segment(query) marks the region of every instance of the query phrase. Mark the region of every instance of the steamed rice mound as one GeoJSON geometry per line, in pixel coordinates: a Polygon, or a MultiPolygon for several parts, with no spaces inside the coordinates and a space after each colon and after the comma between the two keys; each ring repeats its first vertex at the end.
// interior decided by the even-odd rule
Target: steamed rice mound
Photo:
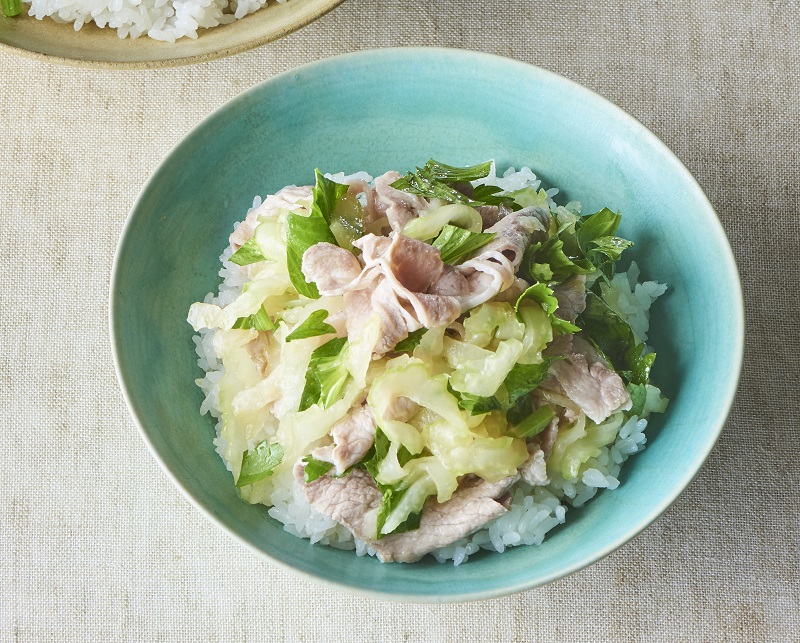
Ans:
{"type": "MultiPolygon", "coordinates": [[[[531,392],[533,408],[550,405],[561,410],[545,431],[541,426],[525,440],[530,456],[498,500],[504,508],[500,515],[459,538],[429,552],[439,562],[449,561],[458,566],[481,549],[500,553],[510,547],[541,544],[550,530],[565,522],[569,507],[581,507],[603,489],[614,490],[619,486],[622,467],[627,459],[645,448],[648,417],[652,412],[664,412],[667,402],[653,384],[636,384],[632,378],[626,389],[638,399],[629,398],[595,421],[586,416],[598,413],[590,404],[585,411],[572,399],[568,379],[562,379],[567,390],[563,390],[551,374],[544,392],[534,400],[531,392]]],[[[230,401],[224,404],[220,400],[232,392],[225,389],[226,371],[222,349],[225,331],[209,322],[205,327],[196,320],[203,315],[223,310],[240,300],[254,274],[248,269],[230,260],[249,239],[258,239],[257,224],[266,208],[260,197],[256,197],[245,221],[236,225],[231,244],[220,256],[222,282],[217,294],[209,293],[202,304],[197,304],[189,318],[199,333],[194,338],[199,365],[205,376],[195,381],[205,395],[199,412],[216,418],[215,448],[235,478],[241,483],[244,460],[260,446],[276,439],[281,433],[273,417],[255,430],[252,422],[246,428],[235,428],[235,422],[225,422],[223,408],[231,409],[230,401]]],[[[321,479],[345,479],[353,466],[337,476],[331,456],[331,435],[326,435],[304,448],[301,453],[310,453],[300,462],[283,462],[265,479],[241,489],[243,498],[249,502],[266,504],[269,508],[269,515],[283,524],[286,531],[315,543],[355,551],[357,555],[376,555],[387,560],[379,540],[358,538],[358,527],[330,510],[318,510],[319,506],[309,494],[309,478],[303,483],[303,467],[326,465],[321,479]]],[[[641,281],[638,265],[631,263],[627,271],[592,276],[586,284],[586,293],[598,278],[596,290],[606,307],[630,329],[631,337],[640,343],[644,359],[652,352],[646,345],[649,323],[649,307],[667,288],[653,281],[641,281]]],[[[553,225],[564,227],[580,219],[580,204],[574,202],[561,207],[553,200],[558,190],[541,190],[540,182],[529,168],[509,169],[501,176],[496,176],[493,165],[490,176],[472,183],[494,186],[503,194],[517,194],[521,201],[535,197],[537,208],[552,217],[553,225]]],[[[289,332],[303,327],[311,315],[298,312],[308,300],[301,299],[298,306],[289,303],[285,313],[269,313],[282,327],[273,331],[283,346],[298,350],[300,342],[284,343],[289,332]]],[[[440,337],[464,338],[477,323],[483,304],[478,304],[459,316],[459,321],[439,330],[440,337]]],[[[395,358],[387,364],[400,364],[400,370],[415,360],[443,360],[441,348],[436,349],[436,340],[419,340],[407,358],[395,358]]],[[[327,180],[368,190],[380,180],[361,173],[353,176],[325,175],[327,180]]],[[[299,189],[291,186],[284,193],[283,206],[294,207],[299,189]]],[[[611,365],[606,356],[589,346],[590,363],[611,365]]],[[[324,302],[332,299],[323,288],[336,289],[328,283],[329,275],[320,273],[319,284],[324,302]]],[[[294,401],[283,405],[276,415],[294,413],[299,402],[299,390],[294,401]]],[[[343,310],[327,319],[342,333],[343,310]]],[[[390,347],[381,359],[373,354],[373,366],[398,354],[390,347]]],[[[391,233],[392,238],[413,228],[405,221],[391,233]]],[[[313,367],[290,376],[307,382],[313,367]]],[[[453,371],[448,377],[456,388],[466,388],[453,371]]],[[[550,320],[555,325],[568,329],[569,323],[551,315],[550,320]]],[[[557,346],[564,336],[557,334],[550,349],[555,355],[557,346]]],[[[466,266],[481,254],[478,250],[467,256],[466,266]]],[[[264,380],[251,387],[253,391],[267,389],[264,380]]],[[[354,400],[354,405],[363,404],[372,398],[368,395],[354,400]]],[[[382,377],[380,369],[367,380],[374,383],[382,377]]],[[[415,534],[415,525],[400,528],[408,535],[415,534]]],[[[470,408],[470,397],[464,392],[465,405],[461,409],[470,408]]],[[[281,192],[268,198],[281,201],[281,192]]],[[[370,207],[362,194],[361,207],[370,207]]],[[[487,417],[500,411],[492,411],[486,417],[478,414],[472,418],[487,417]]],[[[565,300],[560,300],[559,310],[566,307],[565,300]]],[[[362,244],[363,252],[366,257],[370,250],[362,244]]],[[[431,332],[423,326],[423,338],[431,332]]],[[[557,354],[552,360],[564,362],[557,354]]],[[[523,281],[521,286],[523,292],[528,284],[523,281]]],[[[432,201],[434,213],[439,205],[432,201]]],[[[496,229],[486,224],[483,230],[496,229]]],[[[303,265],[308,279],[307,262],[303,265]]],[[[442,254],[448,248],[441,244],[442,254]]],[[[238,391],[236,399],[244,399],[238,391]]],[[[389,556],[388,560],[404,560],[389,556]]],[[[281,405],[281,400],[269,404],[281,405]]],[[[371,475],[375,472],[367,465],[371,475]]]]}

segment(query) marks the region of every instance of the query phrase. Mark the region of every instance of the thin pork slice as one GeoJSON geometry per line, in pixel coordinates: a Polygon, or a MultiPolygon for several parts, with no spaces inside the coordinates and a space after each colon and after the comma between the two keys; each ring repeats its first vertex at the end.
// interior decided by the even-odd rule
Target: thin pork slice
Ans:
{"type": "Polygon", "coordinates": [[[415,562],[431,551],[444,547],[478,530],[490,521],[508,512],[506,505],[498,500],[520,476],[516,475],[491,483],[474,476],[465,477],[448,502],[439,504],[432,497],[426,502],[421,513],[419,529],[377,539],[377,514],[383,497],[371,475],[363,469],[353,468],[347,476],[336,478],[326,475],[308,483],[304,482],[304,463],[298,462],[294,470],[295,478],[301,486],[309,503],[313,508],[348,528],[354,536],[372,546],[382,562],[415,562]]]}
{"type": "Polygon", "coordinates": [[[317,448],[312,452],[312,456],[318,460],[332,463],[335,467],[337,475],[340,475],[363,458],[372,446],[374,442],[376,425],[373,413],[367,406],[363,406],[351,412],[332,427],[330,433],[334,441],[333,445],[317,448]]]}
{"type": "Polygon", "coordinates": [[[450,544],[477,531],[486,524],[502,515],[508,511],[505,505],[497,500],[520,477],[515,475],[496,482],[487,482],[477,477],[472,477],[464,479],[448,501],[440,504],[432,497],[426,502],[420,516],[420,527],[415,530],[387,536],[371,544],[382,562],[415,562],[430,552],[450,544]]]}
{"type": "Polygon", "coordinates": [[[346,476],[337,478],[325,475],[309,483],[305,483],[304,478],[305,465],[299,461],[295,466],[293,472],[296,480],[300,484],[309,503],[316,510],[348,528],[358,538],[366,542],[374,541],[377,533],[377,514],[382,501],[382,495],[373,478],[366,470],[355,468],[346,476]]]}
{"type": "Polygon", "coordinates": [[[553,288],[553,293],[559,303],[556,312],[557,316],[569,322],[574,323],[579,315],[586,309],[586,289],[585,287],[586,279],[585,275],[574,275],[553,288]]]}
{"type": "Polygon", "coordinates": [[[515,282],[516,277],[515,272],[534,233],[546,234],[541,220],[542,215],[537,208],[531,208],[509,214],[485,231],[495,233],[496,237],[488,244],[481,249],[478,255],[458,266],[458,270],[466,277],[468,284],[468,291],[459,297],[462,311],[466,311],[493,298],[499,293],[511,287],[515,282]]]}
{"type": "Polygon", "coordinates": [[[302,272],[307,281],[315,283],[319,291],[323,296],[340,295],[354,282],[358,279],[362,271],[362,267],[357,258],[349,251],[333,244],[325,242],[320,242],[306,250],[302,258],[302,272]]]}
{"type": "Polygon", "coordinates": [[[446,265],[441,260],[439,249],[434,247],[430,244],[398,234],[388,248],[384,255],[384,264],[402,286],[412,292],[421,293],[428,293],[431,287],[441,276],[446,265]]]}
{"type": "Polygon", "coordinates": [[[384,214],[387,218],[392,229],[399,233],[410,220],[417,217],[419,213],[428,207],[428,203],[421,197],[393,188],[390,184],[403,177],[399,172],[391,171],[381,176],[376,177],[374,181],[375,189],[375,202],[377,211],[384,214]]]}
{"type": "Polygon", "coordinates": [[[249,240],[253,235],[260,219],[276,216],[283,209],[293,211],[300,209],[299,201],[310,201],[312,197],[312,186],[290,186],[280,190],[275,194],[267,196],[260,206],[250,211],[244,220],[236,228],[229,238],[230,244],[237,250],[249,240]]]}
{"type": "Polygon", "coordinates": [[[567,397],[577,404],[595,424],[602,422],[616,411],[629,409],[631,402],[630,396],[618,374],[601,363],[597,362],[589,363],[583,354],[573,354],[567,359],[554,361],[549,370],[563,389],[567,397]]]}

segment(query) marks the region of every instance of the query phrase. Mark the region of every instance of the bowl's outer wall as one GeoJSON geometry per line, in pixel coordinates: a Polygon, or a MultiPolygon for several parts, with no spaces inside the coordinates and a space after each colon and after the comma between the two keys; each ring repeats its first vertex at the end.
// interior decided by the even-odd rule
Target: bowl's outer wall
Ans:
{"type": "Polygon", "coordinates": [[[589,91],[543,70],[500,58],[457,50],[384,50],[323,61],[274,78],[239,97],[206,120],[175,149],[151,178],[134,208],[119,246],[112,286],[112,330],[122,388],[150,446],[181,488],[201,507],[242,540],[294,570],[357,591],[410,600],[433,601],[488,597],[539,585],[587,565],[623,544],[664,511],[700,468],[721,430],[737,385],[743,332],[738,274],[720,224],[694,179],[657,139],[633,119],[589,91]],[[431,157],[453,164],[470,164],[494,157],[500,167],[528,165],[549,185],[562,187],[562,200],[581,200],[587,213],[608,206],[623,213],[622,234],[637,243],[629,255],[640,263],[644,276],[668,283],[670,291],[656,304],[650,342],[659,352],[653,376],[672,400],[665,416],[652,419],[648,448],[625,466],[620,488],[600,495],[583,510],[569,510],[567,525],[552,532],[541,547],[520,547],[499,555],[479,555],[458,568],[426,561],[412,565],[382,565],[374,559],[310,544],[283,531],[262,506],[251,506],[238,499],[230,476],[212,448],[213,422],[197,413],[202,397],[192,382],[200,376],[186,315],[190,305],[218,287],[218,257],[236,220],[242,219],[255,194],[265,195],[287,184],[312,183],[314,166],[332,172],[407,170],[431,157]]]}

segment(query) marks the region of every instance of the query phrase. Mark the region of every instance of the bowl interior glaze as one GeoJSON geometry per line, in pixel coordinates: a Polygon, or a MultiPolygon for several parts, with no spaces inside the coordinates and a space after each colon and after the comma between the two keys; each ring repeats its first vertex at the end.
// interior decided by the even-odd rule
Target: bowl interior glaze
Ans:
{"type": "Polygon", "coordinates": [[[394,600],[438,602],[488,598],[538,586],[583,568],[626,543],[660,515],[692,480],[719,436],[737,388],[743,345],[743,315],[738,273],[722,227],[701,189],[676,157],[646,128],[604,99],[562,77],[516,61],[467,51],[417,48],[369,51],[320,61],[273,78],[244,93],[208,117],[173,150],[151,177],[133,208],[119,244],[111,286],[111,329],[119,379],[129,407],[154,455],[182,491],[215,522],[255,550],[294,572],[353,592],[394,600]],[[313,183],[313,170],[381,173],[389,169],[407,170],[431,157],[452,164],[470,164],[494,158],[500,167],[526,165],[562,192],[558,202],[577,199],[588,213],[606,206],[624,213],[621,234],[637,242],[629,257],[638,260],[644,277],[666,282],[670,291],[655,305],[650,342],[660,354],[652,377],[672,400],[666,414],[652,419],[647,449],[624,465],[621,486],[613,492],[602,492],[582,510],[569,509],[567,523],[550,533],[541,547],[518,547],[499,554],[481,553],[457,568],[427,560],[411,565],[387,564],[293,538],[260,507],[239,500],[229,475],[212,447],[213,421],[197,414],[202,397],[192,380],[200,376],[186,315],[190,304],[218,287],[218,258],[235,221],[242,219],[255,194],[265,195],[287,184],[313,183]]]}

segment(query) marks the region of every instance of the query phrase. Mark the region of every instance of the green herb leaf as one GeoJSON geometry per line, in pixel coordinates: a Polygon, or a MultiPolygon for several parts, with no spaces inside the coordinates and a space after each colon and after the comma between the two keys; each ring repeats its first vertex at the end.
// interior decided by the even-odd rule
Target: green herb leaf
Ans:
{"type": "Polygon", "coordinates": [[[586,293],[586,308],[580,318],[581,324],[587,335],[609,361],[617,371],[631,371],[634,365],[629,357],[635,352],[636,341],[630,326],[597,295],[590,291],[586,293]]]}
{"type": "Polygon", "coordinates": [[[576,235],[578,244],[585,255],[589,249],[589,243],[603,237],[613,237],[618,227],[621,220],[621,215],[606,208],[598,212],[581,218],[578,222],[576,235]]]}
{"type": "Polygon", "coordinates": [[[393,350],[396,352],[412,352],[419,344],[422,337],[428,329],[424,327],[417,330],[410,332],[406,338],[397,343],[397,344],[393,350]]]}
{"type": "Polygon", "coordinates": [[[448,390],[457,400],[458,407],[468,411],[472,415],[481,415],[496,410],[502,409],[502,405],[496,397],[483,397],[458,391],[452,388],[448,382],[448,390]]]}
{"type": "Polygon", "coordinates": [[[640,344],[634,350],[639,352],[641,356],[635,359],[633,366],[631,379],[632,383],[642,385],[649,383],[650,379],[650,372],[656,357],[656,352],[641,354],[644,349],[644,345],[640,344]]]}
{"type": "Polygon", "coordinates": [[[495,396],[487,397],[482,397],[473,395],[466,393],[458,393],[458,406],[463,409],[468,411],[472,415],[481,415],[496,410],[500,410],[502,406],[495,396]]]}
{"type": "Polygon", "coordinates": [[[329,315],[328,310],[318,310],[313,312],[285,338],[286,342],[334,333],[336,333],[336,329],[324,321],[329,315]]]}
{"type": "Polygon", "coordinates": [[[506,414],[506,419],[508,424],[513,425],[520,423],[532,412],[532,406],[530,398],[526,393],[507,409],[506,414]]]}
{"type": "Polygon", "coordinates": [[[554,280],[555,274],[549,264],[545,263],[536,263],[534,262],[529,265],[530,275],[533,281],[549,282],[554,280]]]}
{"type": "Polygon", "coordinates": [[[334,465],[331,463],[317,460],[310,455],[303,458],[302,462],[306,463],[304,470],[304,480],[306,483],[310,483],[326,474],[334,465]]]}
{"type": "MultiPolygon", "coordinates": [[[[383,496],[377,519],[377,533],[379,538],[384,536],[381,532],[387,518],[396,507],[406,489],[403,481],[393,485],[384,485],[378,482],[377,479],[380,462],[385,458],[390,446],[390,440],[377,426],[371,458],[362,461],[365,468],[375,480],[377,485],[383,496]]],[[[413,514],[391,533],[398,533],[417,528],[419,523],[419,516],[413,514]]],[[[400,466],[404,466],[408,462],[415,457],[402,445],[398,450],[397,456],[400,466]]]]}
{"type": "Polygon", "coordinates": [[[8,17],[14,17],[18,15],[22,12],[21,1],[19,0],[2,0],[2,12],[3,16],[8,17]]]}
{"type": "Polygon", "coordinates": [[[602,269],[605,266],[618,260],[624,250],[634,245],[633,242],[617,237],[610,236],[600,237],[592,241],[586,257],[597,267],[602,269]]]}
{"type": "Polygon", "coordinates": [[[467,196],[447,184],[449,182],[465,182],[479,179],[487,176],[491,168],[490,162],[464,168],[456,168],[430,159],[423,168],[416,168],[416,172],[407,174],[393,183],[391,187],[431,199],[437,198],[450,203],[462,203],[474,207],[485,205],[488,203],[467,196]]]}
{"type": "Polygon", "coordinates": [[[595,213],[574,221],[575,233],[570,232],[573,223],[569,223],[559,229],[558,234],[550,237],[546,242],[534,244],[527,249],[522,264],[522,275],[532,280],[546,282],[561,282],[574,274],[589,274],[600,268],[605,274],[613,273],[613,263],[618,260],[623,250],[633,245],[630,241],[614,236],[622,216],[607,209],[595,213]]]}
{"type": "Polygon", "coordinates": [[[471,166],[461,168],[448,165],[431,159],[425,164],[425,169],[430,172],[433,177],[442,181],[453,182],[467,182],[476,180],[487,176],[491,170],[491,161],[489,161],[471,166]]]}
{"type": "Polygon", "coordinates": [[[315,283],[306,281],[302,271],[302,257],[307,249],[321,242],[327,242],[336,245],[336,240],[325,218],[311,216],[307,217],[290,212],[287,216],[287,266],[291,282],[299,294],[316,300],[320,296],[315,283]]]}
{"type": "MultiPolygon", "coordinates": [[[[387,519],[398,505],[408,489],[401,482],[396,485],[380,485],[383,496],[377,517],[377,534],[379,539],[390,534],[383,534],[382,530],[387,519]]],[[[407,519],[398,525],[391,533],[394,534],[413,530],[418,528],[420,523],[420,513],[410,514],[407,519]]]]}
{"type": "Polygon", "coordinates": [[[515,364],[504,381],[504,385],[508,394],[509,404],[513,404],[539,386],[546,377],[550,368],[552,362],[552,358],[545,358],[543,362],[538,364],[515,364]]]}
{"type": "Polygon", "coordinates": [[[552,358],[545,358],[543,362],[538,364],[515,364],[503,382],[508,396],[508,407],[506,413],[506,420],[512,424],[517,424],[530,414],[531,408],[528,394],[537,388],[546,377],[552,362],[552,358]]]}
{"type": "Polygon", "coordinates": [[[631,415],[641,416],[645,406],[647,397],[647,389],[645,384],[638,384],[628,383],[627,389],[630,394],[632,406],[630,412],[631,415]]]}
{"type": "Polygon", "coordinates": [[[347,193],[348,189],[347,185],[337,183],[327,178],[321,173],[319,169],[315,169],[315,174],[316,184],[312,191],[312,196],[311,217],[323,218],[328,223],[330,223],[331,217],[339,199],[347,193]]]}
{"type": "MultiPolygon", "coordinates": [[[[390,444],[390,440],[380,428],[376,427],[372,456],[368,459],[363,460],[364,465],[367,470],[373,477],[377,479],[379,463],[386,457],[389,450],[390,444]]],[[[416,457],[410,453],[404,446],[400,446],[397,453],[398,461],[401,467],[416,457]]]]}
{"type": "Polygon", "coordinates": [[[334,338],[316,349],[312,354],[306,374],[304,390],[301,396],[300,411],[306,410],[314,404],[319,404],[324,408],[328,408],[333,402],[337,400],[350,377],[346,362],[347,344],[347,338],[334,338]]]}
{"type": "Polygon", "coordinates": [[[287,217],[287,266],[291,282],[299,294],[316,300],[320,296],[316,284],[306,281],[301,269],[303,255],[308,248],[321,242],[327,242],[338,246],[337,240],[330,228],[331,215],[338,201],[347,191],[347,186],[336,183],[324,177],[321,172],[315,169],[316,184],[312,192],[313,197],[310,214],[306,217],[295,213],[289,213],[287,217]]]}
{"type": "Polygon", "coordinates": [[[544,244],[540,242],[532,245],[526,250],[522,263],[523,275],[533,281],[539,281],[546,282],[555,281],[559,282],[563,281],[573,274],[588,274],[596,270],[591,262],[584,258],[575,257],[571,258],[564,251],[564,241],[556,236],[552,236],[544,244]]]}
{"type": "Polygon", "coordinates": [[[409,173],[404,177],[392,184],[393,187],[428,198],[437,198],[450,203],[461,203],[472,206],[483,205],[482,203],[476,202],[460,192],[443,182],[436,179],[428,170],[417,168],[416,174],[409,173]]]}
{"type": "Polygon", "coordinates": [[[621,220],[621,215],[605,208],[603,210],[578,220],[576,227],[576,239],[580,249],[588,261],[607,275],[613,274],[613,263],[618,260],[625,249],[632,246],[633,242],[614,236],[621,220]]]}
{"type": "Polygon", "coordinates": [[[476,233],[447,223],[438,236],[432,243],[434,247],[439,248],[442,262],[454,265],[494,239],[497,233],[476,233]]]}
{"type": "Polygon", "coordinates": [[[655,353],[644,354],[645,344],[638,343],[630,326],[596,294],[590,291],[586,297],[586,308],[579,319],[587,337],[627,382],[635,384],[645,384],[649,383],[650,371],[656,357],[655,353]]]}
{"type": "Polygon", "coordinates": [[[532,437],[544,430],[556,416],[554,410],[548,405],[544,405],[534,411],[509,431],[512,436],[525,439],[532,437]]]}
{"type": "Polygon", "coordinates": [[[562,334],[579,332],[582,329],[572,324],[571,323],[556,316],[555,313],[558,307],[558,301],[553,292],[545,283],[537,283],[524,291],[515,304],[515,310],[519,311],[519,306],[525,299],[529,299],[540,304],[547,313],[554,331],[562,334]]]}
{"type": "Polygon", "coordinates": [[[504,194],[500,194],[504,192],[499,186],[487,185],[482,185],[474,186],[473,191],[473,200],[489,205],[504,206],[512,211],[522,210],[522,206],[516,202],[512,195],[504,194]]]}
{"type": "Polygon", "coordinates": [[[276,326],[272,321],[263,306],[254,314],[246,317],[238,318],[232,327],[234,329],[255,329],[261,331],[265,331],[274,330],[276,326]]]}
{"type": "Polygon", "coordinates": [[[235,264],[241,266],[249,265],[255,263],[266,260],[259,245],[257,244],[255,235],[249,239],[230,257],[230,261],[235,264]]]}
{"type": "Polygon", "coordinates": [[[243,455],[240,474],[236,484],[237,487],[243,487],[254,483],[272,475],[276,467],[280,464],[284,454],[284,448],[277,442],[270,444],[265,440],[256,445],[254,449],[246,451],[243,455]]]}

